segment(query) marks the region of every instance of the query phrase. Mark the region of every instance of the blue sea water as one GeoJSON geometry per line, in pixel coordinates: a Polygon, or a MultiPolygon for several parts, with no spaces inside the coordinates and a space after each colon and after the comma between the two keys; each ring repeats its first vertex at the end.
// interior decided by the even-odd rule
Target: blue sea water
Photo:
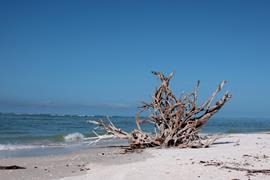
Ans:
{"type": "MultiPolygon", "coordinates": [[[[101,119],[106,121],[108,117],[104,116],[89,116],[67,115],[62,116],[58,115],[42,114],[24,114],[0,113],[0,157],[21,156],[29,156],[49,154],[59,154],[93,146],[92,142],[95,135],[92,131],[95,129],[95,126],[88,121],[101,119]]],[[[201,131],[203,133],[242,133],[255,132],[270,131],[270,118],[212,118],[201,131]]],[[[113,116],[110,119],[115,125],[124,130],[131,131],[135,126],[135,117],[113,116]]],[[[153,132],[153,128],[150,124],[142,125],[143,129],[149,132],[153,132]]],[[[100,134],[104,133],[100,130],[97,129],[94,131],[100,134]]]]}

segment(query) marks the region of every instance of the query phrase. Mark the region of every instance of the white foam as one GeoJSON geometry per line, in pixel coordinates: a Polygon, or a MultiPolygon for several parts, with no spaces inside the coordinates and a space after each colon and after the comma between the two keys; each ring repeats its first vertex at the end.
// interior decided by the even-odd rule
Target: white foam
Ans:
{"type": "Polygon", "coordinates": [[[74,133],[72,133],[65,136],[64,137],[65,141],[68,142],[80,141],[84,139],[84,135],[78,132],[74,133]]]}
{"type": "Polygon", "coordinates": [[[37,148],[40,146],[28,145],[22,145],[8,144],[0,144],[0,151],[11,150],[11,151],[17,150],[30,149],[37,148]]]}

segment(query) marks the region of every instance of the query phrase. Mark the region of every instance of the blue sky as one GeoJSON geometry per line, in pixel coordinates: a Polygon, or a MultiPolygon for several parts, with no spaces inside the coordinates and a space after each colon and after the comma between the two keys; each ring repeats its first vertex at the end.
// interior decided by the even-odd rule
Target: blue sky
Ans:
{"type": "Polygon", "coordinates": [[[0,0],[0,112],[54,113],[67,114],[85,114],[134,115],[137,107],[141,101],[150,100],[150,96],[159,82],[150,74],[151,69],[168,73],[175,70],[175,75],[172,86],[178,96],[182,91],[190,91],[197,80],[201,80],[200,94],[202,99],[210,95],[220,81],[224,79],[229,81],[225,88],[233,93],[233,98],[220,113],[220,116],[270,116],[270,71],[270,1],[241,1],[237,0],[219,1],[147,1],[131,0],[127,1],[75,0],[19,1],[9,0],[5,1],[0,0]]]}

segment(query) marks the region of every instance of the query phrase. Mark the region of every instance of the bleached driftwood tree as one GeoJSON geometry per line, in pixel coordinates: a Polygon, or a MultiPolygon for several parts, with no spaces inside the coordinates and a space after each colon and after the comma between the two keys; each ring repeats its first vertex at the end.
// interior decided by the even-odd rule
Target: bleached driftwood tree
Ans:
{"type": "Polygon", "coordinates": [[[199,106],[197,102],[198,96],[198,88],[201,81],[198,81],[192,93],[182,95],[180,98],[176,98],[169,85],[170,81],[173,76],[173,72],[166,78],[161,72],[151,72],[161,80],[161,83],[154,93],[152,102],[148,103],[144,102],[136,116],[136,122],[137,128],[129,133],[117,128],[109,119],[109,124],[101,120],[91,122],[103,128],[107,133],[116,137],[129,140],[129,150],[132,150],[140,148],[160,146],[169,147],[173,146],[181,148],[192,147],[207,147],[215,140],[211,138],[203,139],[199,136],[198,131],[214,114],[220,110],[223,106],[232,96],[227,92],[213,105],[213,101],[216,96],[221,90],[226,82],[224,80],[219,84],[217,88],[209,98],[199,106]],[[155,125],[155,134],[150,134],[146,133],[141,129],[139,116],[141,112],[146,110],[150,110],[150,114],[147,120],[155,125]]]}

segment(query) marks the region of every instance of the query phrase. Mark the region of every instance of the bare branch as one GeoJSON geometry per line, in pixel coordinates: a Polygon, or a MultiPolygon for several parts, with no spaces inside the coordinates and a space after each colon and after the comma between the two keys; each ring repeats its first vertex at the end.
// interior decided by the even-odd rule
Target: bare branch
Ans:
{"type": "MultiPolygon", "coordinates": [[[[154,93],[152,102],[149,103],[143,102],[139,112],[136,115],[136,123],[137,129],[134,129],[132,132],[128,133],[118,128],[108,119],[109,123],[105,124],[102,120],[96,121],[88,121],[94,124],[101,127],[109,134],[119,138],[128,139],[130,143],[128,151],[139,148],[159,146],[164,146],[166,147],[173,146],[181,148],[189,148],[207,147],[213,143],[216,138],[203,139],[198,135],[199,130],[214,114],[218,112],[231,97],[231,96],[227,91],[213,106],[212,103],[217,95],[222,89],[226,81],[223,80],[212,94],[201,106],[197,106],[198,96],[198,92],[200,81],[197,81],[192,93],[185,94],[177,100],[169,86],[169,82],[172,78],[174,73],[172,73],[167,77],[162,74],[163,73],[153,71],[152,73],[160,79],[161,83],[154,93]],[[155,127],[154,131],[156,134],[148,134],[142,131],[141,126],[141,122],[139,116],[141,112],[147,110],[150,112],[148,122],[154,123],[155,127]]],[[[97,136],[99,140],[101,136],[94,132],[97,136]]]]}

